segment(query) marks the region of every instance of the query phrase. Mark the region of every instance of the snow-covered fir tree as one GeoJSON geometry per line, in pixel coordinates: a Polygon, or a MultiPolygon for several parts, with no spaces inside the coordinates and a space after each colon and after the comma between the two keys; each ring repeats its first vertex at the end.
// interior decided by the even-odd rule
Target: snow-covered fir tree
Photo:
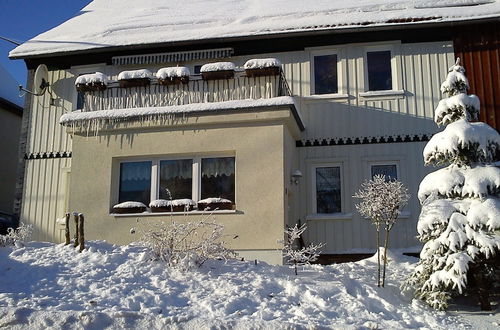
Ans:
{"type": "MultiPolygon", "coordinates": [[[[438,126],[447,126],[443,131],[434,135],[423,150],[425,165],[448,165],[427,175],[420,184],[418,195],[422,208],[417,227],[418,237],[424,244],[418,264],[413,275],[407,280],[406,285],[415,289],[415,297],[421,299],[436,309],[446,309],[448,300],[454,292],[462,293],[467,284],[467,274],[469,269],[480,285],[484,277],[485,261],[493,257],[500,248],[500,236],[494,232],[500,228],[500,168],[493,163],[500,159],[500,136],[494,129],[482,122],[469,122],[479,118],[479,98],[474,95],[466,95],[469,87],[464,68],[460,64],[460,59],[451,67],[447,77],[441,87],[441,92],[448,97],[441,100],[435,111],[435,121],[438,126]]],[[[487,294],[481,297],[483,309],[488,307],[487,294]]]]}

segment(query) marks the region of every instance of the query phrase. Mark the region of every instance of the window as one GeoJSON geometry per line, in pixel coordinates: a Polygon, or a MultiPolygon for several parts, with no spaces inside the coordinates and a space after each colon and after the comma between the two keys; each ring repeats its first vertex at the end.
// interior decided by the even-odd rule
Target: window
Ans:
{"type": "Polygon", "coordinates": [[[202,65],[195,65],[194,68],[194,74],[199,74],[201,73],[201,69],[202,65]]]}
{"type": "Polygon", "coordinates": [[[148,205],[150,201],[151,183],[151,175],[152,161],[142,161],[140,162],[124,162],[120,164],[120,176],[119,197],[118,202],[121,203],[127,201],[134,201],[141,202],[148,205]]]}
{"type": "Polygon", "coordinates": [[[341,196],[342,192],[341,185],[341,166],[331,166],[327,167],[315,167],[315,193],[316,213],[321,214],[339,213],[342,211],[341,202],[341,196]]]}
{"type": "Polygon", "coordinates": [[[338,59],[337,54],[328,54],[326,55],[318,55],[313,57],[314,85],[314,94],[318,95],[325,94],[338,94],[338,59]]]}
{"type": "Polygon", "coordinates": [[[381,51],[368,51],[366,55],[367,63],[368,86],[368,90],[371,91],[392,90],[393,88],[392,78],[391,57],[391,50],[383,50],[381,51]]]}
{"type": "Polygon", "coordinates": [[[398,180],[397,165],[395,164],[374,164],[376,165],[371,165],[371,175],[372,179],[375,175],[385,175],[387,181],[398,180]]]}
{"type": "Polygon", "coordinates": [[[233,157],[225,157],[223,158],[205,158],[201,160],[201,199],[212,197],[219,197],[235,201],[235,166],[233,157]]]}
{"type": "Polygon", "coordinates": [[[160,161],[159,190],[159,198],[162,199],[192,199],[192,166],[193,162],[192,159],[182,159],[180,160],[168,160],[160,161]]]}
{"type": "Polygon", "coordinates": [[[195,157],[187,159],[163,159],[159,158],[145,161],[125,161],[120,163],[118,202],[133,201],[141,202],[148,205],[151,200],[162,199],[191,199],[195,201],[212,197],[220,197],[235,202],[235,157],[195,157]]]}

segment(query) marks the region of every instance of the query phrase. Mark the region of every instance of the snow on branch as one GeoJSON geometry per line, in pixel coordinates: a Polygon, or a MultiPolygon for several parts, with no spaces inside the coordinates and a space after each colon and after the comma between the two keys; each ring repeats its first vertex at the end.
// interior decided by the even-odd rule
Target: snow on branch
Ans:
{"type": "Polygon", "coordinates": [[[467,119],[468,121],[477,120],[479,119],[480,103],[479,98],[475,95],[469,95],[461,93],[441,100],[435,110],[434,120],[438,126],[444,126],[460,119],[467,119]]]}
{"type": "Polygon", "coordinates": [[[500,135],[490,126],[481,122],[471,123],[464,119],[460,119],[448,125],[445,130],[434,135],[424,148],[423,154],[425,164],[429,164],[433,163],[438,165],[448,162],[460,163],[469,162],[490,162],[497,159],[500,154],[500,135]]]}
{"type": "Polygon", "coordinates": [[[316,261],[320,254],[320,250],[324,245],[323,243],[317,244],[312,243],[309,245],[300,249],[295,249],[295,241],[298,240],[307,228],[306,224],[301,225],[300,228],[297,224],[293,227],[289,228],[285,231],[286,238],[284,242],[283,256],[287,259],[289,263],[293,264],[295,268],[295,273],[297,276],[297,266],[307,264],[316,261]]]}
{"type": "Polygon", "coordinates": [[[454,197],[473,197],[482,198],[490,194],[495,194],[500,192],[500,168],[489,165],[478,165],[474,167],[461,167],[454,165],[449,166],[438,170],[427,175],[420,184],[418,195],[420,202],[423,203],[430,195],[437,195],[451,198],[454,197]]]}

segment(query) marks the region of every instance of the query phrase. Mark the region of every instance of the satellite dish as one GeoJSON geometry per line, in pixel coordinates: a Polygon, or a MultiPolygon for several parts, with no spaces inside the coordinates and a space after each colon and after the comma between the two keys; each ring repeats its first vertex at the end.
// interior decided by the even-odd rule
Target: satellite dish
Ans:
{"type": "Polygon", "coordinates": [[[35,93],[38,95],[43,95],[45,92],[46,88],[50,85],[48,82],[48,70],[46,65],[42,64],[37,67],[37,68],[35,72],[34,79],[34,83],[35,93]]]}
{"type": "Polygon", "coordinates": [[[46,65],[42,64],[37,67],[37,68],[35,72],[34,79],[34,91],[32,91],[25,89],[21,84],[19,87],[20,92],[26,92],[32,94],[36,96],[42,96],[47,90],[50,85],[48,81],[48,69],[46,65]]]}

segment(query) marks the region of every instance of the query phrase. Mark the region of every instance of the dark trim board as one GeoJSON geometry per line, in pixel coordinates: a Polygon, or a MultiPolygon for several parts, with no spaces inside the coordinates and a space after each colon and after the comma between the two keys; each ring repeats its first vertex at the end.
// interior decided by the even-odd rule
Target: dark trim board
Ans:
{"type": "Polygon", "coordinates": [[[328,146],[351,145],[372,144],[395,143],[423,142],[429,141],[432,135],[430,134],[422,134],[418,135],[396,135],[388,136],[366,137],[337,137],[317,139],[296,140],[296,147],[305,147],[328,146]]]}
{"type": "Polygon", "coordinates": [[[66,158],[71,158],[72,156],[72,152],[70,151],[66,151],[62,152],[41,152],[35,153],[25,154],[24,159],[27,160],[45,159],[66,158]]]}
{"type": "Polygon", "coordinates": [[[261,35],[186,41],[152,44],[109,47],[78,51],[40,55],[24,56],[28,69],[34,69],[40,64],[45,64],[51,69],[66,69],[72,66],[101,63],[112,64],[112,57],[119,56],[152,54],[157,53],[202,50],[229,47],[234,49],[234,56],[240,56],[278,52],[298,51],[308,47],[313,47],[351,43],[384,41],[391,40],[399,40],[403,43],[410,43],[440,41],[452,40],[457,26],[475,24],[479,25],[490,21],[482,20],[480,24],[476,21],[466,21],[430,23],[414,22],[375,27],[367,26],[362,26],[351,28],[327,28],[301,32],[287,31],[281,33],[261,35]]]}

